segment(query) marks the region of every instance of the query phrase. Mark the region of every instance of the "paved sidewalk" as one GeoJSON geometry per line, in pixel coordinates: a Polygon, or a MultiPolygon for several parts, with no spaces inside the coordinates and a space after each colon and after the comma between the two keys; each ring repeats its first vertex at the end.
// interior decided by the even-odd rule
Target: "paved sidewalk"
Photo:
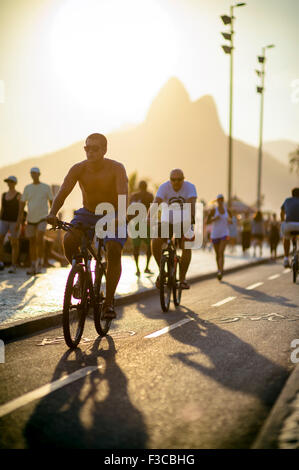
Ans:
{"type": "MultiPolygon", "coordinates": [[[[65,285],[70,267],[64,268],[48,268],[41,274],[29,277],[24,269],[19,269],[17,274],[9,274],[7,269],[0,272],[0,327],[12,325],[16,321],[33,319],[42,315],[61,311],[65,285]]],[[[122,275],[116,293],[117,299],[155,289],[154,285],[158,270],[155,261],[151,259],[150,268],[155,274],[147,275],[142,272],[145,266],[145,256],[141,255],[140,260],[141,277],[137,278],[133,256],[122,256],[122,275]]],[[[215,252],[201,249],[193,252],[192,259],[188,273],[189,280],[216,272],[215,252]]],[[[226,251],[225,264],[226,269],[236,268],[269,258],[270,254],[268,247],[264,248],[264,258],[254,258],[252,249],[248,250],[248,256],[243,256],[239,245],[235,253],[231,255],[229,247],[226,251]]],[[[279,245],[278,255],[282,255],[282,246],[279,245]]]]}

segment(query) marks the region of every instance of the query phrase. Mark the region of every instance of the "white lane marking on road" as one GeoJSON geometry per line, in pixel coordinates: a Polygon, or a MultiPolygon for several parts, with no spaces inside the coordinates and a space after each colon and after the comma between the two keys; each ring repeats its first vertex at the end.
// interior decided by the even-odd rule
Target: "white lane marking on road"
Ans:
{"type": "Polygon", "coordinates": [[[0,407],[0,418],[14,411],[19,408],[28,404],[33,401],[41,398],[77,380],[90,374],[96,370],[101,368],[103,366],[90,366],[78,370],[75,372],[67,376],[45,385],[41,387],[11,401],[1,406],[0,407]]]}
{"type": "Polygon", "coordinates": [[[254,284],[253,284],[247,287],[246,286],[246,290],[251,290],[255,289],[255,288],[260,286],[264,284],[263,282],[259,282],[254,284]]]}
{"type": "Polygon", "coordinates": [[[237,297],[233,296],[232,297],[228,297],[212,305],[212,307],[217,307],[222,305],[235,299],[237,297]]]}
{"type": "Polygon", "coordinates": [[[280,274],[276,274],[274,275],[273,275],[269,277],[268,276],[268,280],[272,280],[276,279],[280,277],[280,274]]]}
{"type": "Polygon", "coordinates": [[[176,323],[164,328],[146,336],[144,337],[146,338],[150,338],[157,337],[164,334],[169,332],[170,331],[191,321],[193,321],[194,320],[190,318],[186,318],[176,323]]]}
{"type": "Polygon", "coordinates": [[[291,269],[289,268],[287,268],[283,270],[283,274],[285,274],[291,272],[291,269]]]}

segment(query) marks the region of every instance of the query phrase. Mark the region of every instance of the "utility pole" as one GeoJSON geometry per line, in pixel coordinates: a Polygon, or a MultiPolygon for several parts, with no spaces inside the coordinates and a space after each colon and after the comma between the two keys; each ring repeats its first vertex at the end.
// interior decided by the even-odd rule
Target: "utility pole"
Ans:
{"type": "Polygon", "coordinates": [[[260,86],[257,86],[257,93],[261,94],[260,109],[260,116],[259,137],[258,160],[258,172],[257,193],[257,210],[261,209],[262,200],[261,192],[262,170],[262,156],[263,134],[263,130],[264,108],[264,95],[265,73],[265,65],[266,59],[265,54],[267,48],[272,48],[275,46],[272,44],[262,48],[262,55],[258,56],[258,60],[261,65],[261,70],[256,70],[257,73],[261,80],[260,82],[260,86]]]}

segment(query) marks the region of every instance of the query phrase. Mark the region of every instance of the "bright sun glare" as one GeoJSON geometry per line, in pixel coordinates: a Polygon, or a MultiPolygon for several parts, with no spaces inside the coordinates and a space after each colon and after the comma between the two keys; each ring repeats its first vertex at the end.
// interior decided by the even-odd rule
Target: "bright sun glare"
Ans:
{"type": "Polygon", "coordinates": [[[145,97],[153,94],[172,74],[176,59],[176,40],[175,29],[167,13],[156,0],[66,0],[56,14],[52,27],[50,47],[51,51],[52,69],[60,82],[68,93],[87,109],[95,109],[100,101],[102,110],[117,106],[121,108],[129,107],[139,111],[145,97]]]}

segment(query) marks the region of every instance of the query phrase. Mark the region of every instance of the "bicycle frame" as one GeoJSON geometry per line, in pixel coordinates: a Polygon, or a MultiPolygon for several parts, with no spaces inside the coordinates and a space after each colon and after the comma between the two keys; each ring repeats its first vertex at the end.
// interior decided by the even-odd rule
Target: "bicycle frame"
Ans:
{"type": "Polygon", "coordinates": [[[94,249],[87,233],[91,226],[80,226],[74,227],[69,223],[58,221],[56,227],[64,230],[68,232],[78,229],[82,234],[78,248],[72,259],[72,266],[67,281],[65,291],[63,309],[63,330],[66,343],[70,348],[75,348],[79,343],[83,333],[85,320],[90,308],[93,307],[93,317],[97,333],[101,336],[107,335],[112,320],[101,318],[102,307],[105,297],[105,295],[101,289],[102,279],[106,277],[106,267],[102,260],[101,250],[103,246],[103,239],[97,239],[98,243],[97,250],[94,249]],[[94,271],[91,270],[91,261],[94,258],[96,263],[94,271]],[[74,288],[80,291],[74,294],[74,288]],[[72,302],[75,298],[75,303],[72,302]]]}

